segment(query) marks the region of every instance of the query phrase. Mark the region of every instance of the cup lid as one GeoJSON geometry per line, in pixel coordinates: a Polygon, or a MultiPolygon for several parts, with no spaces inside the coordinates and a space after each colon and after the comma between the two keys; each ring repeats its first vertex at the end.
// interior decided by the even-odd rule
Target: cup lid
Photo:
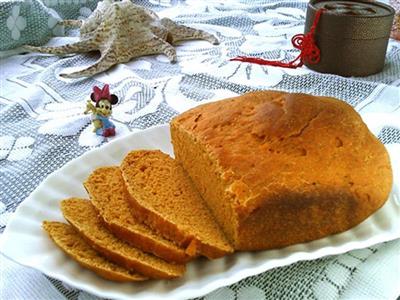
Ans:
{"type": "Polygon", "coordinates": [[[367,0],[311,0],[308,5],[308,13],[314,14],[320,9],[325,9],[321,17],[316,34],[333,37],[337,39],[356,39],[354,40],[371,39],[388,38],[390,34],[390,30],[392,25],[395,11],[391,6],[379,2],[367,0]]]}
{"type": "Polygon", "coordinates": [[[394,15],[394,9],[390,6],[383,3],[361,0],[340,0],[336,1],[328,0],[313,0],[309,3],[317,10],[322,8],[325,9],[324,13],[327,14],[339,15],[342,17],[372,18],[377,18],[394,15]]]}

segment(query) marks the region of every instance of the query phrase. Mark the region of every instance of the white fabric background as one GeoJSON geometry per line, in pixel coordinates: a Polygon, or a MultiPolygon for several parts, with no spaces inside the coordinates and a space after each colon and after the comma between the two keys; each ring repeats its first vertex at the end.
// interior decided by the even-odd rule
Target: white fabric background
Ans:
{"type": "MultiPolygon", "coordinates": [[[[171,66],[163,56],[151,56],[129,62],[88,80],[62,80],[56,75],[62,70],[93,62],[93,57],[82,55],[63,58],[33,54],[12,56],[0,61],[0,225],[2,231],[18,205],[47,175],[68,161],[91,149],[108,142],[91,134],[90,121],[83,113],[85,100],[93,85],[110,83],[112,91],[120,95],[122,102],[115,108],[113,116],[120,136],[169,121],[172,116],[200,103],[239,94],[258,88],[268,88],[338,97],[350,103],[363,115],[381,113],[384,120],[393,120],[392,127],[384,129],[379,135],[383,143],[400,143],[400,43],[392,40],[389,45],[385,68],[381,73],[363,78],[343,78],[338,76],[317,74],[305,68],[294,70],[228,62],[229,58],[238,55],[261,55],[270,59],[289,59],[295,56],[290,41],[292,35],[303,31],[306,1],[217,1],[186,0],[180,8],[172,7],[171,1],[141,1],[156,10],[183,23],[212,32],[220,38],[222,45],[214,46],[202,41],[187,42],[177,47],[178,63],[171,66]]],[[[222,288],[204,297],[208,299],[394,299],[400,295],[400,241],[398,240],[337,256],[292,265],[249,278],[229,287],[222,288]]],[[[97,299],[95,297],[48,278],[39,272],[19,266],[0,255],[0,299],[97,299]]],[[[64,43],[71,38],[61,38],[51,43],[64,43]]]]}

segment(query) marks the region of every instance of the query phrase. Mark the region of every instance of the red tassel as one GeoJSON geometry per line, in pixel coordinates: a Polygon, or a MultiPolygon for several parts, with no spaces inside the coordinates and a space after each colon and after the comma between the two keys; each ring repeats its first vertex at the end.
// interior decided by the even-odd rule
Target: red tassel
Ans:
{"type": "Polygon", "coordinates": [[[239,56],[235,58],[230,59],[230,61],[236,61],[254,63],[261,65],[265,65],[282,67],[287,68],[294,68],[301,67],[306,61],[310,64],[317,64],[320,60],[320,51],[315,42],[314,36],[315,32],[317,26],[321,15],[324,9],[319,9],[316,14],[312,25],[309,32],[306,34],[298,34],[292,37],[291,39],[293,47],[300,50],[300,54],[293,60],[287,63],[279,61],[274,61],[253,57],[249,57],[239,56]]]}

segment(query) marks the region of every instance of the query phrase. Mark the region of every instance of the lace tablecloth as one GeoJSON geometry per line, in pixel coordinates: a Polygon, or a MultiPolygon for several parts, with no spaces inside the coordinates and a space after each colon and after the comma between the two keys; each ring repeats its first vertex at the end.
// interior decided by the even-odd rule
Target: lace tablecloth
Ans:
{"type": "MultiPolygon", "coordinates": [[[[113,118],[119,136],[168,122],[176,114],[203,102],[240,94],[256,89],[274,89],[337,97],[350,103],[361,113],[380,113],[398,121],[397,125],[384,127],[378,137],[385,143],[400,143],[400,43],[393,40],[389,43],[385,68],[380,74],[362,78],[346,78],[315,73],[303,67],[294,70],[231,62],[229,58],[239,55],[263,56],[268,59],[289,60],[297,55],[290,43],[291,36],[304,30],[306,1],[226,1],[210,0],[164,1],[148,0],[140,3],[182,23],[214,33],[222,42],[217,47],[203,41],[186,42],[177,47],[178,63],[171,65],[163,55],[145,57],[123,64],[93,78],[77,80],[66,80],[58,76],[61,70],[69,71],[78,66],[92,63],[97,58],[89,55],[79,55],[60,58],[55,56],[34,54],[16,55],[3,59],[0,64],[1,77],[0,108],[0,233],[3,231],[16,208],[41,182],[47,175],[83,153],[110,141],[92,134],[89,117],[83,114],[86,100],[93,86],[109,83],[111,91],[119,96],[121,103],[114,108],[113,118]]],[[[394,299],[400,295],[400,239],[390,242],[336,256],[297,263],[245,279],[231,286],[222,288],[204,297],[209,299],[394,299]]],[[[96,297],[75,289],[33,270],[22,267],[1,256],[0,299],[96,299],[96,297]]],[[[51,43],[64,43],[71,38],[58,38],[51,43]]]]}

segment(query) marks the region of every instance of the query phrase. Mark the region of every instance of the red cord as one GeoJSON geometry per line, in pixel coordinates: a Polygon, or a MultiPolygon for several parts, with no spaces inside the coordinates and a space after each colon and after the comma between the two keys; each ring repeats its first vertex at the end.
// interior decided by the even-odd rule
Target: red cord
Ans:
{"type": "Polygon", "coordinates": [[[253,57],[238,56],[238,57],[230,59],[230,61],[236,61],[254,63],[261,65],[265,65],[282,67],[289,68],[294,68],[301,67],[306,61],[310,64],[317,64],[320,60],[320,51],[315,42],[314,36],[315,32],[317,26],[321,15],[324,9],[319,9],[316,14],[312,25],[309,32],[306,34],[298,34],[292,37],[291,41],[294,48],[298,49],[302,52],[293,60],[287,63],[279,61],[274,61],[253,57]]]}

